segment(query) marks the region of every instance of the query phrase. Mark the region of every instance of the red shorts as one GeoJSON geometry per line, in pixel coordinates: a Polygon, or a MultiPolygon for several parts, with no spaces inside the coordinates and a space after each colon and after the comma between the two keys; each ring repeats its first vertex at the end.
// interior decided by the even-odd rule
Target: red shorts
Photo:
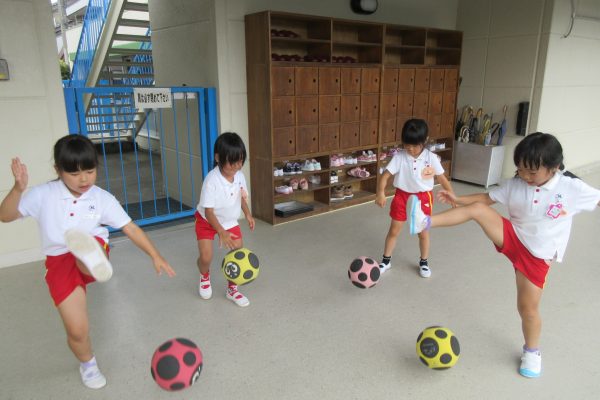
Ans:
{"type": "MultiPolygon", "coordinates": [[[[197,240],[214,240],[214,237],[218,232],[210,225],[206,219],[204,219],[196,210],[195,217],[195,228],[197,240]]],[[[236,240],[242,238],[242,233],[239,225],[226,230],[231,233],[237,237],[236,240]]]]}
{"type": "Polygon", "coordinates": [[[397,188],[390,209],[390,217],[397,221],[406,221],[407,219],[406,207],[408,200],[411,195],[416,195],[421,202],[421,208],[424,213],[429,216],[432,214],[433,202],[432,191],[427,192],[409,193],[397,188]]]}
{"type": "MultiPolygon", "coordinates": [[[[76,259],[72,253],[68,252],[57,256],[47,256],[45,261],[46,271],[45,279],[49,289],[50,294],[56,306],[60,305],[79,285],[86,291],[86,285],[96,280],[93,277],[82,272],[76,265],[76,259]]],[[[95,237],[106,252],[107,258],[109,254],[109,249],[108,244],[104,242],[100,237],[95,237]]]]}
{"type": "Polygon", "coordinates": [[[513,263],[513,267],[520,272],[531,282],[542,289],[544,286],[549,267],[545,260],[538,258],[531,254],[529,250],[521,243],[514,230],[512,223],[507,218],[503,218],[503,248],[501,249],[495,245],[497,251],[503,254],[513,263]]]}

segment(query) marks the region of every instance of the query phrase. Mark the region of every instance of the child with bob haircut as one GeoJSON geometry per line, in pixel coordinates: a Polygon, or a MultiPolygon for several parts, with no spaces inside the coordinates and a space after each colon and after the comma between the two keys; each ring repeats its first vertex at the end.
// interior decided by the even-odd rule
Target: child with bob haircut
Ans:
{"type": "Polygon", "coordinates": [[[523,376],[529,378],[540,377],[542,368],[539,344],[542,324],[539,307],[546,278],[552,262],[562,262],[570,234],[573,216],[582,211],[593,211],[600,203],[600,191],[588,185],[568,172],[563,173],[563,152],[559,141],[550,134],[536,132],[525,137],[514,149],[514,163],[517,168],[515,176],[487,193],[458,196],[443,190],[437,196],[443,203],[455,203],[462,206],[431,216],[417,213],[410,220],[415,232],[427,231],[431,227],[453,226],[472,220],[479,224],[498,252],[502,253],[512,262],[516,277],[517,297],[517,308],[521,318],[524,341],[519,372],[523,376]],[[509,218],[504,218],[490,206],[496,202],[507,205],[509,218]]]}
{"type": "Polygon", "coordinates": [[[106,379],[99,369],[91,347],[87,306],[86,285],[95,281],[106,282],[112,275],[112,267],[107,257],[109,252],[107,226],[122,230],[134,244],[150,256],[156,271],[159,275],[164,271],[170,276],[176,275],[168,262],[163,258],[147,236],[130,218],[113,195],[96,186],[98,160],[94,145],[88,138],[78,135],[68,135],[58,140],[54,147],[54,157],[57,179],[28,189],[28,175],[26,166],[17,158],[12,159],[11,167],[15,182],[13,187],[0,205],[0,221],[7,222],[30,216],[37,220],[42,241],[46,270],[45,278],[52,298],[65,327],[68,346],[80,363],[80,373],[82,381],[89,388],[98,389],[106,386],[106,379]]]}
{"type": "MultiPolygon", "coordinates": [[[[425,215],[431,215],[433,207],[433,198],[432,193],[435,175],[439,182],[445,190],[452,192],[452,187],[444,174],[444,170],[437,155],[424,147],[428,137],[428,128],[426,122],[421,119],[409,119],[404,125],[402,131],[403,150],[396,153],[388,164],[379,181],[375,203],[383,208],[386,202],[385,189],[388,179],[394,175],[393,185],[396,189],[390,208],[391,223],[385,241],[383,257],[379,267],[382,274],[391,267],[391,257],[396,244],[397,238],[407,218],[407,204],[410,197],[420,198],[420,206],[425,215]]],[[[425,231],[419,234],[419,246],[420,250],[419,273],[421,277],[426,278],[431,277],[431,270],[428,263],[430,244],[429,232],[425,231]]],[[[413,201],[410,209],[417,207],[417,203],[413,201]]]]}
{"type": "MultiPolygon", "coordinates": [[[[227,132],[220,135],[214,143],[214,169],[208,173],[203,182],[200,198],[197,208],[195,228],[199,253],[197,264],[200,273],[199,294],[201,298],[207,300],[212,297],[212,289],[210,279],[210,266],[213,256],[213,241],[216,234],[219,239],[219,247],[224,247],[231,250],[243,247],[242,235],[238,221],[241,209],[252,231],[255,226],[255,221],[249,209],[247,202],[247,184],[241,169],[246,160],[247,155],[245,145],[237,133],[227,132]]],[[[241,307],[249,306],[249,301],[246,296],[239,292],[237,286],[229,281],[225,297],[241,307]]]]}

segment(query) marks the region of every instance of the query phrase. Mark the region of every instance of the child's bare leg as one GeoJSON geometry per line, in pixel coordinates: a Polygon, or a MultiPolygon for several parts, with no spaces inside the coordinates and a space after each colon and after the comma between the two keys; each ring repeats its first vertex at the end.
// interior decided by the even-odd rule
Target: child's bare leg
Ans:
{"type": "Polygon", "coordinates": [[[438,214],[431,216],[431,227],[439,227],[452,226],[464,223],[468,221],[473,220],[481,226],[484,232],[494,244],[501,248],[503,247],[503,223],[501,215],[492,208],[485,204],[477,202],[468,205],[450,209],[438,214]]]}
{"type": "Polygon", "coordinates": [[[525,346],[530,349],[537,349],[539,346],[539,340],[541,332],[541,327],[542,323],[539,311],[539,305],[543,290],[529,281],[518,269],[516,272],[517,298],[517,306],[522,322],[522,329],[525,341],[525,346]]]}
{"type": "Polygon", "coordinates": [[[384,256],[391,256],[396,244],[397,238],[402,229],[405,221],[398,221],[392,219],[385,241],[384,250],[384,256]]]}
{"type": "Polygon", "coordinates": [[[418,234],[419,240],[420,255],[421,259],[427,260],[428,256],[430,247],[430,238],[429,231],[423,231],[418,234]]]}
{"type": "Polygon", "coordinates": [[[93,355],[89,335],[89,327],[86,300],[86,294],[82,287],[78,286],[65,300],[58,305],[58,311],[62,319],[67,335],[67,340],[69,347],[76,357],[81,362],[86,362],[92,359],[93,355]]]}
{"type": "Polygon", "coordinates": [[[208,274],[212,260],[213,254],[213,240],[202,239],[198,240],[198,244],[199,256],[197,260],[197,265],[200,273],[204,275],[208,274]]]}

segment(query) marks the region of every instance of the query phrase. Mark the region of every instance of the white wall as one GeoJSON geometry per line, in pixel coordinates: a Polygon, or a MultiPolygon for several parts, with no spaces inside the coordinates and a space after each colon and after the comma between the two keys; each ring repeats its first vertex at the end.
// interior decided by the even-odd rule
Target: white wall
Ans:
{"type": "MultiPolygon", "coordinates": [[[[10,81],[0,81],[0,136],[3,144],[0,148],[0,197],[4,198],[14,183],[10,167],[10,159],[18,155],[28,167],[30,185],[34,185],[54,178],[52,156],[52,146],[57,139],[68,132],[55,43],[50,3],[46,0],[0,0],[0,58],[7,59],[10,70],[10,81]]],[[[29,219],[8,224],[0,224],[0,267],[18,264],[42,258],[38,233],[35,221],[29,219]]]]}

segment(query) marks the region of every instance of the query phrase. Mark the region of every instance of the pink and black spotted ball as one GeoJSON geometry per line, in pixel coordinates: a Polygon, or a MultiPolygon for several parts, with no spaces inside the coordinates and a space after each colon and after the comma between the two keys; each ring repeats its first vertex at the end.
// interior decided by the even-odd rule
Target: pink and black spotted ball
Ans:
{"type": "Polygon", "coordinates": [[[376,284],[380,276],[380,271],[378,263],[373,258],[362,256],[352,261],[348,270],[348,276],[353,285],[362,289],[370,288],[376,284]]]}
{"type": "Polygon", "coordinates": [[[202,353],[196,344],[189,339],[181,338],[175,338],[167,341],[158,347],[154,353],[151,363],[151,373],[153,378],[161,388],[170,391],[177,391],[188,387],[194,384],[200,376],[203,364],[203,360],[202,353]]]}

